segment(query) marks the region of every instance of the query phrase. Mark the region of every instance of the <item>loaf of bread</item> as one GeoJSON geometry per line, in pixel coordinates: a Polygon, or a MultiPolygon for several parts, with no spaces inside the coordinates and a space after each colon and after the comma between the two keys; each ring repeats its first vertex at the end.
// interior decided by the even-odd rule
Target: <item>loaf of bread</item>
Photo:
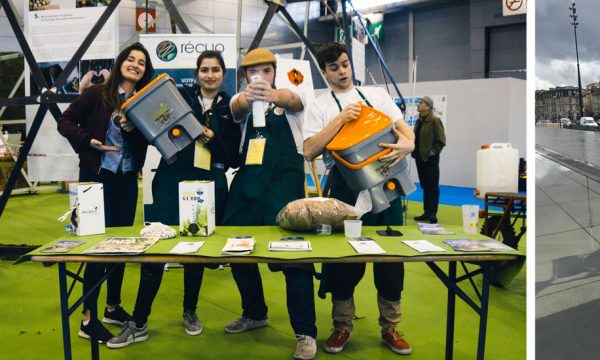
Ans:
{"type": "Polygon", "coordinates": [[[344,225],[343,222],[347,219],[357,219],[359,215],[353,207],[339,200],[331,198],[308,198],[296,200],[289,203],[279,212],[276,218],[277,223],[284,229],[298,231],[315,231],[318,226],[322,224],[331,225],[333,230],[343,230],[344,225]]]}

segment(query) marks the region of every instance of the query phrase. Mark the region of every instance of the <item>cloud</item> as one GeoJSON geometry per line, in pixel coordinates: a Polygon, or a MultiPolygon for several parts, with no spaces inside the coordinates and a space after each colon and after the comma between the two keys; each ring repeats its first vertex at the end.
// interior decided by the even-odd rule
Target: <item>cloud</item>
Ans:
{"type": "MultiPolygon", "coordinates": [[[[536,64],[536,89],[547,89],[551,87],[562,86],[577,86],[577,70],[576,61],[573,57],[572,59],[553,59],[548,62],[542,62],[538,60],[536,64]]],[[[600,81],[600,60],[585,62],[580,61],[580,70],[582,87],[585,88],[588,84],[600,81]]]]}
{"type": "MultiPolygon", "coordinates": [[[[575,45],[573,28],[571,24],[570,12],[571,0],[536,0],[536,85],[545,86],[549,84],[553,86],[568,85],[577,86],[577,76],[575,56],[575,45]]],[[[600,80],[600,46],[597,46],[600,26],[597,16],[600,12],[600,0],[577,0],[576,5],[579,26],[577,30],[582,86],[600,80]]]]}

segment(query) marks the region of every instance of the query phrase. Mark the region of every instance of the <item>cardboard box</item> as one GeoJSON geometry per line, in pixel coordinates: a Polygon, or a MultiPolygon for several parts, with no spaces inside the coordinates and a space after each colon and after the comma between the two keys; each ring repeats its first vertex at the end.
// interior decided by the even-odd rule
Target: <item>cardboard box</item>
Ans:
{"type": "Polygon", "coordinates": [[[179,183],[179,202],[180,236],[208,236],[214,233],[215,229],[215,187],[213,181],[184,181],[179,183]]]}
{"type": "Polygon", "coordinates": [[[101,234],[105,233],[104,201],[103,194],[103,184],[92,182],[80,182],[82,183],[71,184],[69,188],[70,208],[75,207],[71,215],[71,223],[74,234],[82,236],[86,235],[101,234]]]}

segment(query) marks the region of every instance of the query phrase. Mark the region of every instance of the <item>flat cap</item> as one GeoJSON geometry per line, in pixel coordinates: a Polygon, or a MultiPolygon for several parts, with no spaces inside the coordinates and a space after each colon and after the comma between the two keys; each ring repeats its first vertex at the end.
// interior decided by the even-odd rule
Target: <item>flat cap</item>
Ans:
{"type": "Polygon", "coordinates": [[[241,63],[240,62],[240,67],[246,67],[256,65],[272,63],[276,63],[277,60],[273,53],[269,50],[264,48],[256,48],[245,55],[241,63]]]}

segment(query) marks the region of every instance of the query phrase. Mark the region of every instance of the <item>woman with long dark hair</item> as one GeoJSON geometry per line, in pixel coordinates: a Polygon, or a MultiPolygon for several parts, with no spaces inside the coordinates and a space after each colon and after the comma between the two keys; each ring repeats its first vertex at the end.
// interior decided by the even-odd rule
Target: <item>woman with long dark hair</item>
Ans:
{"type": "MultiPolygon", "coordinates": [[[[239,147],[241,132],[239,124],[235,123],[229,107],[230,96],[220,90],[226,71],[224,60],[220,52],[212,51],[204,51],[199,55],[196,65],[197,84],[183,87],[180,92],[192,109],[195,116],[206,129],[197,140],[178,153],[176,161],[169,165],[162,158],[152,184],[153,204],[146,212],[146,221],[158,221],[170,225],[179,225],[178,186],[181,181],[192,180],[207,180],[215,182],[215,191],[216,225],[221,225],[228,196],[228,188],[225,173],[228,168],[238,167],[240,162],[239,147]]],[[[147,321],[151,311],[152,304],[159,289],[163,275],[164,263],[143,263],[141,269],[141,278],[132,321],[127,322],[120,334],[107,343],[108,348],[121,348],[148,338],[147,321]]],[[[205,264],[186,263],[184,267],[183,323],[185,332],[190,335],[199,335],[203,329],[202,325],[196,314],[199,293],[203,277],[205,264]]]]}
{"type": "MultiPolygon", "coordinates": [[[[140,133],[120,112],[121,105],[124,101],[151,81],[154,72],[148,52],[141,43],[134,43],[120,52],[115,61],[111,75],[104,84],[90,86],[71,104],[58,121],[58,130],[69,142],[79,157],[79,182],[98,182],[103,184],[105,221],[106,227],[127,226],[133,225],[136,209],[138,191],[137,176],[144,163],[147,147],[147,142],[140,133]]],[[[101,278],[108,272],[107,285],[107,304],[102,322],[121,325],[132,317],[120,305],[120,296],[125,264],[88,263],[85,270],[83,289],[84,294],[88,293],[101,278]]],[[[90,309],[96,309],[99,290],[98,286],[84,301],[84,315],[78,336],[88,339],[93,337],[102,343],[106,342],[113,336],[97,319],[90,316],[90,309]]]]}

